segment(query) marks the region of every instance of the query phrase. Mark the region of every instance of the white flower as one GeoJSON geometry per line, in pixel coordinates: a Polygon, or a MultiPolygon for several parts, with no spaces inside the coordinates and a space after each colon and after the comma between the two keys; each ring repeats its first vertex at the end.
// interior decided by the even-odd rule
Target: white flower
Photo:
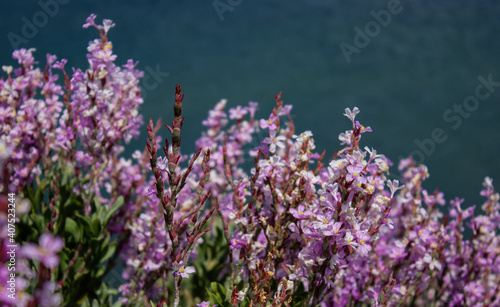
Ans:
{"type": "Polygon", "coordinates": [[[405,185],[399,186],[399,181],[397,180],[393,180],[392,183],[389,179],[387,182],[387,186],[390,188],[391,194],[391,198],[393,197],[395,192],[400,189],[402,189],[406,186],[403,186],[405,185]]]}
{"type": "Polygon", "coordinates": [[[346,234],[345,239],[346,245],[352,246],[353,247],[357,247],[358,245],[350,231],[347,231],[346,234]]]}
{"type": "Polygon", "coordinates": [[[429,268],[432,270],[437,269],[437,270],[441,270],[442,268],[442,266],[439,261],[438,261],[434,258],[430,256],[432,255],[426,254],[423,258],[423,260],[424,262],[429,264],[429,268]]]}
{"type": "Polygon", "coordinates": [[[348,108],[345,109],[345,111],[344,116],[348,117],[354,124],[355,116],[359,113],[359,109],[356,107],[354,107],[352,111],[348,108]]]}
{"type": "Polygon", "coordinates": [[[175,276],[179,276],[179,275],[183,278],[189,278],[189,275],[187,274],[191,274],[195,272],[195,268],[193,266],[185,267],[184,266],[183,261],[181,261],[178,266],[179,266],[178,270],[172,272],[174,273],[171,273],[175,276]]]}

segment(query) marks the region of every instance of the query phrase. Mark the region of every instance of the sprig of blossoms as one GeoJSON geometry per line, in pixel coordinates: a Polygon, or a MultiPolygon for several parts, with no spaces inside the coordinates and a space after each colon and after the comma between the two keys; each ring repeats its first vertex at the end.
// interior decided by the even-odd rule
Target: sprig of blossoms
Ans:
{"type": "MultiPolygon", "coordinates": [[[[136,156],[133,161],[120,156],[124,149],[123,144],[138,136],[142,118],[137,110],[143,101],[140,95],[139,79],[144,74],[135,68],[137,64],[130,60],[122,67],[114,63],[117,58],[106,35],[113,24],[110,20],[104,20],[103,25],[95,24],[96,15],[91,15],[84,27],[93,26],[98,29],[100,38],[90,42],[87,57],[89,69],[73,69],[71,74],[67,73],[68,61],[47,53],[45,69],[40,69],[34,55],[36,49],[19,49],[12,53],[19,67],[2,66],[6,76],[0,77],[0,176],[2,197],[8,193],[13,193],[30,204],[31,212],[24,212],[21,219],[15,221],[19,228],[20,251],[19,268],[19,296],[16,301],[16,305],[59,306],[79,297],[71,298],[69,292],[77,292],[84,297],[87,291],[95,291],[102,284],[94,283],[87,289],[79,289],[80,282],[91,275],[97,278],[111,268],[118,253],[113,253],[115,244],[121,246],[128,235],[122,232],[129,219],[135,214],[135,206],[145,199],[136,193],[144,180],[146,170],[142,170],[136,162],[142,158],[136,156]],[[92,245],[93,249],[99,249],[102,240],[113,232],[117,235],[116,239],[106,243],[106,249],[83,251],[81,234],[85,230],[90,232],[90,220],[93,224],[93,233],[96,237],[92,245]],[[94,272],[99,263],[98,259],[108,259],[107,265],[101,266],[99,276],[94,272]],[[81,258],[90,263],[86,270],[72,268],[81,264],[81,258]],[[74,238],[80,238],[80,242],[74,242],[73,238],[61,237],[64,232],[73,232],[74,238]],[[77,209],[83,201],[85,207],[84,211],[77,209]],[[65,274],[65,280],[59,280],[58,274],[65,274]],[[99,213],[99,224],[95,219],[99,213]],[[108,217],[102,212],[110,212],[108,217]],[[85,224],[76,224],[75,219],[80,222],[85,224]]],[[[12,304],[7,297],[5,303],[12,304]]],[[[2,218],[1,229],[5,226],[2,218]]]]}

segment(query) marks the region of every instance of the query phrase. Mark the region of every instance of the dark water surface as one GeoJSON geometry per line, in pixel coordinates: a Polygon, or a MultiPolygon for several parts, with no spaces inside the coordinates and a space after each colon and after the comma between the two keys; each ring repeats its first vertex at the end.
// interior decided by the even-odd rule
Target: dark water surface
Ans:
{"type": "MultiPolygon", "coordinates": [[[[500,1],[399,1],[333,1],[322,0],[292,1],[276,0],[272,1],[222,0],[218,2],[230,9],[219,15],[212,1],[89,1],[66,0],[67,4],[43,1],[2,1],[0,16],[0,64],[14,65],[10,55],[14,47],[9,40],[9,32],[25,38],[18,47],[37,47],[36,58],[45,66],[45,54],[49,52],[68,59],[70,66],[84,67],[87,42],[97,36],[95,29],[81,29],[85,19],[90,13],[97,13],[99,22],[104,18],[112,19],[116,24],[109,34],[120,65],[130,58],[140,61],[139,67],[145,71],[158,69],[169,76],[160,78],[153,89],[147,90],[142,112],[146,119],[162,117],[169,120],[172,116],[173,91],[175,83],[181,83],[185,94],[184,152],[191,151],[208,110],[221,98],[228,98],[228,107],[255,101],[260,103],[260,115],[264,117],[274,106],[274,94],[282,90],[285,103],[292,104],[297,131],[311,130],[315,136],[317,148],[331,154],[339,148],[338,134],[350,128],[348,120],[342,116],[344,108],[357,106],[361,109],[360,122],[373,128],[373,133],[364,135],[362,142],[385,154],[394,161],[411,153],[428,165],[431,176],[427,184],[430,190],[439,187],[448,199],[458,196],[467,198],[466,206],[483,202],[478,194],[484,177],[491,176],[500,184],[500,143],[499,139],[500,86],[490,85],[479,90],[479,105],[473,105],[480,76],[500,83],[500,1]],[[440,142],[428,155],[416,145],[421,140],[430,151],[432,134],[440,142]],[[342,42],[358,49],[350,54],[350,64],[339,46],[342,42]],[[32,22],[36,17],[36,35],[22,30],[26,20],[32,22]],[[366,26],[372,37],[358,38],[356,48],[356,26],[366,35],[366,26]],[[57,10],[52,4],[50,15],[45,13],[40,3],[58,3],[57,10]],[[378,11],[393,10],[377,22],[378,11]],[[466,97],[469,111],[463,108],[466,97]]],[[[145,145],[145,132],[129,147],[128,152],[145,145]]]]}

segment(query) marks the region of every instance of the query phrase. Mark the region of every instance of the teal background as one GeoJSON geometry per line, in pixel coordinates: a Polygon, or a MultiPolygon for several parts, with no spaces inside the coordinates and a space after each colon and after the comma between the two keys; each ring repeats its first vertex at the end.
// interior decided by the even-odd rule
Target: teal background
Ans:
{"type": "MultiPolygon", "coordinates": [[[[117,23],[109,35],[120,65],[130,58],[140,61],[139,68],[145,70],[149,67],[170,74],[153,89],[146,91],[142,113],[146,119],[171,119],[174,85],[181,82],[185,97],[183,138],[184,152],[193,151],[195,139],[200,135],[201,121],[220,98],[227,98],[229,107],[255,100],[260,103],[259,116],[266,116],[273,107],[275,93],[282,91],[285,104],[294,104],[293,113],[297,131],[312,130],[318,150],[326,149],[328,157],[339,148],[338,134],[350,128],[348,120],[342,115],[346,107],[358,106],[361,111],[359,119],[365,126],[371,126],[374,132],[363,136],[362,143],[375,148],[397,163],[399,157],[408,155],[418,148],[414,141],[430,138],[434,128],[442,128],[447,137],[447,141],[437,145],[433,154],[424,157],[431,176],[426,185],[431,191],[438,186],[448,199],[458,196],[467,198],[465,206],[483,203],[479,194],[483,177],[490,176],[500,183],[499,141],[500,87],[487,99],[455,130],[443,118],[444,112],[474,93],[480,75],[500,82],[500,3],[492,0],[466,1],[400,1],[401,12],[391,16],[391,21],[348,63],[339,46],[341,42],[354,45],[355,27],[363,28],[375,18],[369,12],[387,9],[388,1],[335,1],[319,0],[297,1],[273,0],[259,2],[223,0],[219,2],[237,4],[220,19],[212,1],[107,1],[73,0],[59,6],[57,11],[22,48],[37,47],[36,58],[45,66],[45,54],[49,52],[68,59],[70,66],[86,67],[85,53],[88,41],[97,37],[96,29],[81,29],[88,14],[97,13],[99,22],[106,17],[117,23]]],[[[2,65],[14,65],[11,55],[13,48],[8,38],[9,33],[22,34],[23,16],[30,20],[42,9],[38,1],[2,1],[0,12],[0,58],[2,65]]],[[[128,147],[127,152],[143,148],[146,136],[144,127],[141,137],[128,147]]]]}

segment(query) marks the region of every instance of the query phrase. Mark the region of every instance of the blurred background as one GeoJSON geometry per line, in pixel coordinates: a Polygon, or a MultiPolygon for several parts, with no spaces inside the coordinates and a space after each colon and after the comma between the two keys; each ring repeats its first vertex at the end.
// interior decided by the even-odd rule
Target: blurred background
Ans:
{"type": "MultiPolygon", "coordinates": [[[[327,150],[327,157],[340,148],[337,134],[351,128],[343,114],[346,107],[359,107],[361,112],[358,118],[364,126],[371,126],[374,132],[363,135],[362,144],[375,148],[396,163],[410,154],[428,166],[431,175],[425,186],[432,191],[439,186],[448,200],[456,196],[466,197],[465,206],[483,203],[479,193],[484,176],[490,176],[500,185],[500,120],[500,56],[500,2],[492,0],[465,1],[381,0],[362,1],[314,0],[301,1],[270,0],[257,3],[247,0],[124,1],[56,0],[24,1],[2,1],[0,13],[0,65],[15,65],[10,55],[15,48],[36,48],[36,58],[44,68],[46,52],[68,59],[68,66],[86,68],[86,49],[88,41],[98,36],[96,29],[82,29],[87,15],[95,12],[99,24],[105,18],[112,19],[116,25],[109,34],[120,65],[130,58],[139,61],[139,66],[149,77],[148,83],[143,85],[145,101],[141,111],[146,121],[160,117],[166,121],[171,119],[175,83],[181,83],[185,98],[183,138],[183,153],[191,152],[209,109],[222,98],[228,99],[228,107],[255,101],[260,103],[259,116],[267,116],[274,105],[274,95],[282,90],[285,104],[291,104],[297,132],[312,130],[318,151],[327,150]],[[433,131],[438,131],[439,137],[432,141],[433,131]]],[[[145,126],[140,137],[127,148],[128,153],[145,146],[145,126]]],[[[391,173],[398,174],[394,166],[391,173]]]]}

